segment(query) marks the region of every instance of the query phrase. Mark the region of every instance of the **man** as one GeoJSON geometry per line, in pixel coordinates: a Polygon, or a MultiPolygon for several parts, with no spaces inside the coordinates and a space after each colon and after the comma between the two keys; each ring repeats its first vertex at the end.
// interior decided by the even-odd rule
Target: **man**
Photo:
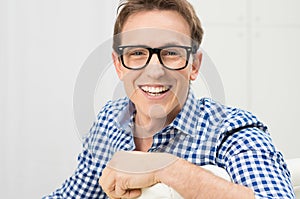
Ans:
{"type": "MultiPolygon", "coordinates": [[[[126,93],[128,97],[108,102],[98,115],[98,120],[92,128],[84,143],[84,151],[80,154],[78,169],[61,187],[47,198],[135,198],[141,194],[141,189],[160,183],[165,184],[175,190],[184,198],[294,198],[290,177],[282,156],[275,148],[265,126],[250,113],[242,110],[227,107],[205,98],[196,100],[190,87],[190,82],[196,79],[200,68],[202,55],[197,50],[201,42],[203,33],[200,22],[190,4],[184,0],[128,0],[123,5],[115,24],[113,61],[118,75],[123,82],[126,93]],[[119,151],[135,151],[148,152],[142,155],[151,155],[161,153],[159,158],[153,159],[151,164],[159,166],[154,169],[139,173],[129,172],[121,169],[125,167],[118,162],[120,156],[119,151]],[[215,165],[225,169],[230,175],[232,182],[225,181],[200,166],[205,165],[215,165]]],[[[132,166],[138,168],[150,165],[133,158],[132,166]]],[[[126,152],[121,157],[126,156],[126,152]]]]}

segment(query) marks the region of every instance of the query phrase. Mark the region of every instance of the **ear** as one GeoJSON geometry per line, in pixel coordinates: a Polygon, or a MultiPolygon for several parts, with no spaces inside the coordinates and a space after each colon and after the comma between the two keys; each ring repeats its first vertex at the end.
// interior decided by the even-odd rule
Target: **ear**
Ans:
{"type": "Polygon", "coordinates": [[[119,56],[114,50],[112,53],[112,57],[115,68],[115,69],[120,80],[122,80],[122,79],[124,75],[124,73],[121,61],[119,56]]]}
{"type": "Polygon", "coordinates": [[[193,58],[192,69],[190,76],[190,80],[192,80],[192,81],[196,79],[199,73],[200,65],[201,67],[202,57],[202,52],[197,52],[194,56],[193,58]]]}

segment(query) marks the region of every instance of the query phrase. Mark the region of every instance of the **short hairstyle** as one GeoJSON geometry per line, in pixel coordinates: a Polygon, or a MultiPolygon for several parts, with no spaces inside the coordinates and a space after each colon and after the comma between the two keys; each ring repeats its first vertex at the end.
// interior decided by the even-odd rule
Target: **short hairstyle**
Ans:
{"type": "MultiPolygon", "coordinates": [[[[160,10],[176,11],[185,19],[188,24],[190,28],[191,36],[193,42],[192,44],[193,48],[198,49],[201,43],[203,35],[203,30],[201,26],[201,23],[192,5],[186,0],[125,0],[119,5],[118,9],[119,13],[115,22],[114,29],[114,36],[118,35],[121,32],[126,21],[130,15],[143,11],[160,10]]],[[[117,40],[114,40],[113,48],[116,50],[117,48],[117,40]]]]}

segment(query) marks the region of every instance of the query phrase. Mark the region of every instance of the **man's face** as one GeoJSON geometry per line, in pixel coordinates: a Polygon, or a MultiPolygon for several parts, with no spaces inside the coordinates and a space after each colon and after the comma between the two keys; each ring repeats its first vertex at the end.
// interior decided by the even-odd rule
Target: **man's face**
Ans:
{"type": "MultiPolygon", "coordinates": [[[[188,60],[188,66],[180,70],[170,70],[162,66],[158,58],[157,54],[153,54],[148,65],[144,68],[139,70],[132,70],[125,68],[122,64],[120,59],[116,53],[113,53],[114,62],[119,78],[123,81],[126,93],[136,107],[138,117],[142,118],[144,123],[149,122],[154,119],[163,119],[168,123],[176,117],[185,102],[188,93],[190,80],[196,79],[200,65],[201,59],[201,53],[194,56],[190,56],[188,60]]],[[[129,17],[124,25],[121,35],[121,46],[130,45],[141,45],[153,48],[158,48],[169,45],[191,46],[190,29],[186,21],[181,15],[174,11],[158,11],[144,11],[133,14],[129,17]]]]}

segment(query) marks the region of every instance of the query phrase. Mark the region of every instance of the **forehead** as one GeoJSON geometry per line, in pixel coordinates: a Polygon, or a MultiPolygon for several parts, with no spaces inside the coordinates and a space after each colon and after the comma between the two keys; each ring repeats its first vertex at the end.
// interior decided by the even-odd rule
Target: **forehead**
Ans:
{"type": "Polygon", "coordinates": [[[127,32],[123,32],[116,36],[120,42],[120,45],[145,45],[153,47],[158,47],[168,45],[184,45],[189,46],[193,43],[190,37],[184,34],[164,29],[150,28],[146,28],[142,29],[132,30],[127,32]]]}
{"type": "Polygon", "coordinates": [[[122,43],[141,43],[145,44],[149,43],[158,45],[164,43],[179,43],[177,44],[186,43],[190,44],[191,38],[190,27],[186,21],[178,12],[174,11],[156,10],[150,11],[143,11],[130,15],[126,21],[120,34],[122,43]]]}

